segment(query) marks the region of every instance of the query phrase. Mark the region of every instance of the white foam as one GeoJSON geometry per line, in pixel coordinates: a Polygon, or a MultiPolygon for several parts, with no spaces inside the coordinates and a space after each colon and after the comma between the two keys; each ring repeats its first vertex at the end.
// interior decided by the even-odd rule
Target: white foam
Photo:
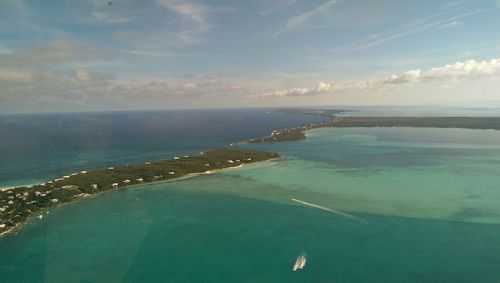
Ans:
{"type": "Polygon", "coordinates": [[[294,201],[302,204],[305,205],[323,210],[331,212],[341,216],[355,220],[360,221],[364,223],[368,223],[367,222],[365,219],[337,210],[329,208],[315,204],[292,198],[292,201],[294,201]]]}

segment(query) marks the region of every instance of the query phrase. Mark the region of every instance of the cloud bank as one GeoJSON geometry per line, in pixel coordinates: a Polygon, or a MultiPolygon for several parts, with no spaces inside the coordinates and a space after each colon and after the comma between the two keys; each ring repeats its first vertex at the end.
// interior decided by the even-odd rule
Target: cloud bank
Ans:
{"type": "Polygon", "coordinates": [[[375,91],[385,89],[399,85],[404,85],[435,82],[456,82],[472,80],[500,75],[500,58],[495,58],[490,60],[484,61],[469,60],[446,65],[425,70],[416,69],[404,72],[400,74],[394,74],[386,78],[355,83],[337,84],[336,85],[324,82],[320,82],[317,86],[309,88],[295,88],[264,93],[256,95],[256,97],[286,97],[311,96],[328,93],[344,91],[364,91],[368,90],[375,91]]]}

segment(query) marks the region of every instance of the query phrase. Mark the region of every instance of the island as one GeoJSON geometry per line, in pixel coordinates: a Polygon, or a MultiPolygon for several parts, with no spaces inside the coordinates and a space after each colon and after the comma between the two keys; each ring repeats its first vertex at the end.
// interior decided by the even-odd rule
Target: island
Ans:
{"type": "Polygon", "coordinates": [[[18,187],[0,191],[0,235],[5,234],[21,224],[31,216],[42,217],[42,213],[48,208],[107,191],[125,188],[135,185],[174,179],[192,174],[209,173],[215,170],[241,166],[245,164],[269,160],[279,158],[279,154],[233,147],[208,151],[192,156],[179,156],[172,159],[113,167],[101,170],[75,172],[43,183],[30,186],[18,187]]]}
{"type": "Polygon", "coordinates": [[[453,128],[476,129],[483,129],[500,130],[500,117],[368,117],[342,116],[338,115],[349,111],[339,110],[291,109],[277,109],[277,111],[284,113],[294,114],[317,115],[324,116],[328,119],[321,122],[309,124],[297,127],[274,130],[270,135],[240,142],[241,144],[250,143],[269,143],[304,140],[306,136],[305,132],[310,129],[332,127],[412,127],[453,128]]]}

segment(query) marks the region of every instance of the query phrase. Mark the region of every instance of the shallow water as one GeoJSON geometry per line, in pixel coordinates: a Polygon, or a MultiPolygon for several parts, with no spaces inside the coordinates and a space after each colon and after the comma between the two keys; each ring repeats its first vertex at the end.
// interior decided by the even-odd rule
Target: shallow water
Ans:
{"type": "Polygon", "coordinates": [[[231,143],[269,134],[274,129],[296,126],[326,119],[325,117],[306,115],[291,115],[268,111],[264,109],[221,109],[217,110],[179,110],[136,112],[108,112],[52,114],[26,114],[0,115],[0,135],[2,139],[0,145],[0,188],[38,183],[77,171],[170,158],[176,155],[192,154],[204,150],[227,146],[231,143]]]}
{"type": "Polygon", "coordinates": [[[0,277],[7,282],[257,282],[498,282],[500,278],[500,212],[497,205],[500,200],[500,132],[477,130],[392,128],[382,129],[313,129],[306,141],[251,146],[278,152],[283,155],[283,159],[178,181],[143,186],[109,193],[54,209],[41,220],[34,219],[16,234],[0,239],[0,277]],[[305,269],[296,273],[291,270],[296,259],[303,251],[308,255],[305,269]],[[291,200],[298,200],[340,212],[336,213],[291,200]]]}

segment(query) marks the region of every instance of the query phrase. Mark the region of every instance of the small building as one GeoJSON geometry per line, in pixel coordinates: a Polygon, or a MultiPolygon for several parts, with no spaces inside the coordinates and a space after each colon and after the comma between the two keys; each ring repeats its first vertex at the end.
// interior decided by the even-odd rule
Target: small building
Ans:
{"type": "Polygon", "coordinates": [[[54,198],[50,200],[52,203],[56,203],[60,201],[59,200],[55,198],[54,198]]]}
{"type": "Polygon", "coordinates": [[[122,182],[125,184],[129,184],[131,181],[128,179],[127,179],[122,182]]]}
{"type": "Polygon", "coordinates": [[[64,179],[67,179],[71,177],[68,175],[63,176],[64,179]]]}
{"type": "Polygon", "coordinates": [[[176,160],[180,159],[180,158],[176,156],[175,158],[174,156],[174,160],[176,160]]]}
{"type": "Polygon", "coordinates": [[[232,164],[233,163],[235,162],[232,160],[228,160],[227,162],[232,164]]]}
{"type": "Polygon", "coordinates": [[[113,167],[108,167],[108,170],[112,170],[116,168],[113,167]]]}
{"type": "Polygon", "coordinates": [[[116,188],[120,185],[117,183],[113,183],[112,186],[114,188],[116,188]]]}
{"type": "Polygon", "coordinates": [[[65,185],[60,188],[64,189],[79,189],[79,187],[75,185],[65,185]]]}
{"type": "Polygon", "coordinates": [[[87,171],[82,171],[79,173],[83,174],[87,174],[87,171]]]}
{"type": "Polygon", "coordinates": [[[143,178],[137,178],[136,181],[141,182],[145,181],[144,180],[143,178]]]}
{"type": "Polygon", "coordinates": [[[93,189],[98,189],[98,185],[96,184],[92,184],[91,187],[93,189]]]}
{"type": "Polygon", "coordinates": [[[172,171],[171,171],[167,173],[170,175],[174,175],[176,173],[172,171]]]}
{"type": "Polygon", "coordinates": [[[150,162],[145,162],[146,165],[150,165],[152,163],[150,162]]]}
{"type": "Polygon", "coordinates": [[[5,228],[6,226],[6,224],[0,224],[0,228],[5,228]]]}

